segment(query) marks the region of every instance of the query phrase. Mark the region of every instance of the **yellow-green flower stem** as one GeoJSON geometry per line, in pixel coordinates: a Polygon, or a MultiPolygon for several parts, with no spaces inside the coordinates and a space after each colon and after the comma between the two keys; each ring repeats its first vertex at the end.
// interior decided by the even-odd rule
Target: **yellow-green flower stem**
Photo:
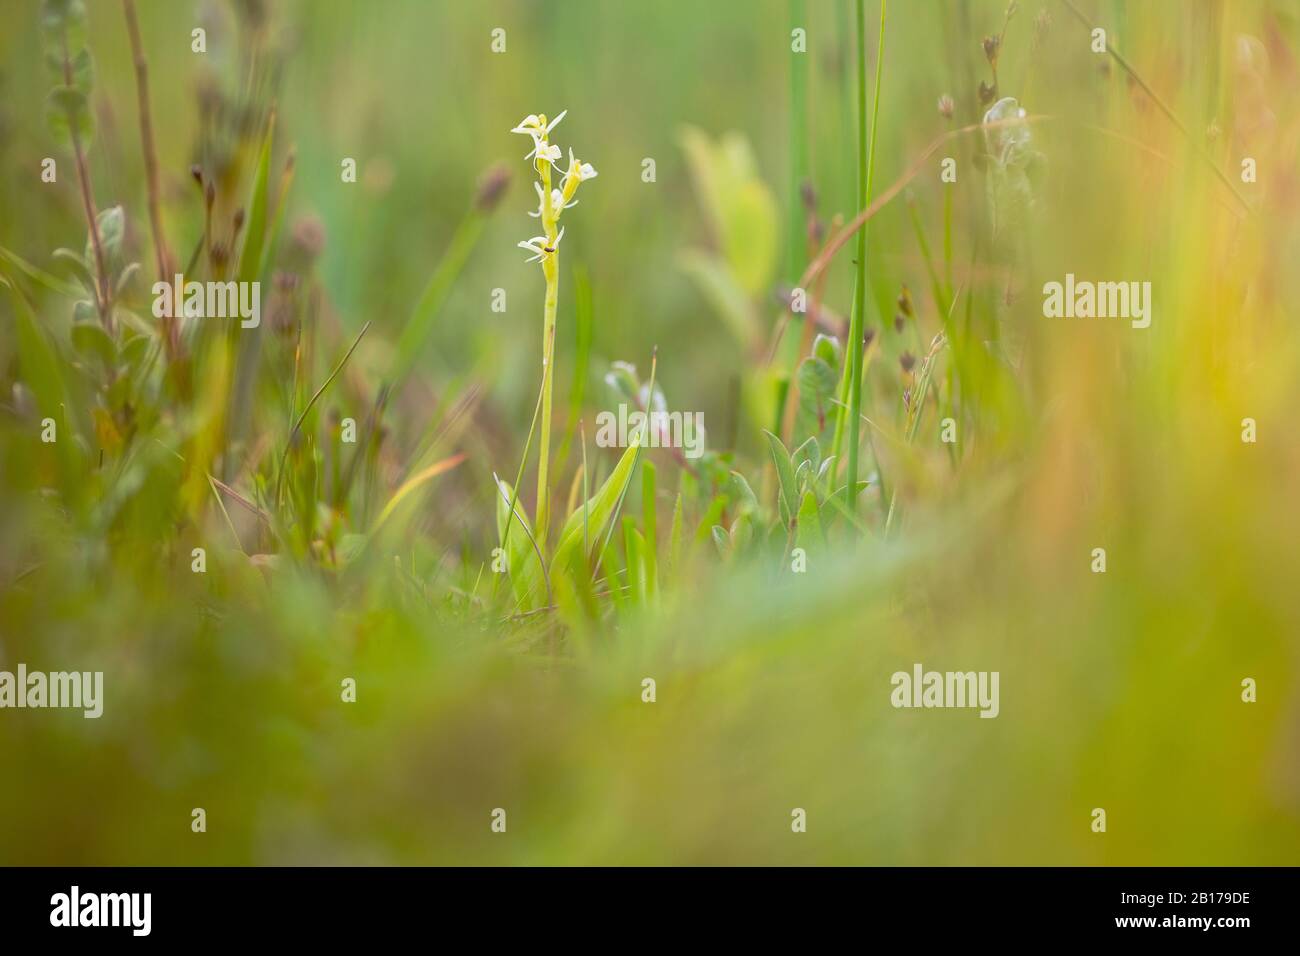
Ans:
{"type": "MultiPolygon", "coordinates": [[[[551,200],[551,164],[539,156],[536,165],[542,187],[541,218],[550,252],[543,257],[542,263],[546,286],[544,306],[542,406],[536,513],[534,531],[540,548],[545,554],[549,514],[548,475],[552,406],[554,345],[558,296],[558,256],[556,220],[557,214],[551,200]]],[[[547,120],[542,116],[541,122],[544,127],[547,120]]]]}

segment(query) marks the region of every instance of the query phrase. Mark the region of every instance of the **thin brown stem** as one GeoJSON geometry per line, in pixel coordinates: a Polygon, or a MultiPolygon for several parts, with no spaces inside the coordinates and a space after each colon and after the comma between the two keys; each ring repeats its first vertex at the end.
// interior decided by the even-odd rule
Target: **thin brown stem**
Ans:
{"type": "MultiPolygon", "coordinates": [[[[1193,136],[1188,129],[1172,110],[1126,59],[1113,46],[1108,40],[1105,45],[1107,53],[1146,94],[1162,113],[1184,137],[1195,152],[1210,168],[1223,185],[1229,190],[1246,212],[1250,213],[1254,210],[1213,159],[1193,136]]],[[[1071,0],[1061,0],[1078,20],[1090,31],[1094,29],[1093,24],[1071,0]]]]}
{"type": "MultiPolygon", "coordinates": [[[[98,231],[97,216],[90,180],[89,170],[75,121],[70,121],[69,127],[84,209],[88,222],[95,262],[97,287],[96,306],[105,329],[111,334],[113,330],[111,313],[110,288],[102,245],[98,231]]],[[[65,84],[69,87],[75,86],[66,34],[63,39],[63,68],[65,84]]]]}
{"type": "MultiPolygon", "coordinates": [[[[133,0],[123,0],[123,8],[130,40],[135,70],[142,149],[146,175],[147,201],[159,280],[166,282],[172,278],[172,257],[166,241],[161,218],[158,181],[158,166],[148,93],[148,70],[142,44],[133,0]]],[[[170,356],[175,356],[178,344],[174,315],[168,315],[163,318],[165,338],[170,356]]]]}

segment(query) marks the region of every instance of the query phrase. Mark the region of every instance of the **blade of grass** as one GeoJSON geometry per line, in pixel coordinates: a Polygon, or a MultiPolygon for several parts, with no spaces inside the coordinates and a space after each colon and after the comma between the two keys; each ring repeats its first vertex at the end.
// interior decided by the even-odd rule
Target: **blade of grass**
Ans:
{"type": "Polygon", "coordinates": [[[371,322],[367,321],[346,353],[327,378],[313,395],[301,412],[290,431],[280,463],[276,485],[276,494],[275,499],[278,505],[280,500],[286,462],[294,441],[305,418],[320,397],[342,370],[370,327],[371,322]]]}
{"type": "MultiPolygon", "coordinates": [[[[856,514],[856,500],[860,445],[859,441],[863,351],[863,330],[865,313],[867,233],[864,227],[858,233],[856,274],[854,296],[854,308],[847,344],[849,363],[849,439],[846,502],[849,512],[856,514]]],[[[870,144],[867,140],[866,121],[866,28],[864,0],[858,0],[857,13],[859,59],[858,91],[859,119],[859,207],[865,209],[870,203],[882,79],[887,0],[881,0],[881,8],[870,144]]]]}
{"type": "Polygon", "coordinates": [[[576,347],[574,373],[570,391],[568,419],[557,462],[561,467],[567,462],[572,440],[581,413],[589,367],[593,322],[593,309],[590,282],[586,269],[576,263],[572,271],[574,283],[575,304],[576,347]]]}
{"type": "Polygon", "coordinates": [[[391,497],[376,520],[371,533],[379,530],[404,498],[428,481],[457,467],[467,457],[463,452],[432,464],[406,480],[391,497]]]}

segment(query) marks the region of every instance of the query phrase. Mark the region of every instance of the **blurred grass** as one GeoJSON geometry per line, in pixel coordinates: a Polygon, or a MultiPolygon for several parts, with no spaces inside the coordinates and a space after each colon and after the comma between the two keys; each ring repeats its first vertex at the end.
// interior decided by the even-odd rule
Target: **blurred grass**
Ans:
{"type": "MultiPolygon", "coordinates": [[[[227,427],[234,351],[197,349],[192,401],[159,387],[139,394],[135,430],[101,460],[93,410],[108,402],[68,341],[72,301],[4,255],[0,267],[16,293],[0,295],[0,668],[105,670],[106,712],[0,711],[0,863],[694,863],[1295,864],[1300,843],[1300,689],[1296,685],[1300,446],[1295,436],[1300,178],[1296,8],[1285,1],[1080,3],[1189,130],[1184,137],[1114,65],[1088,51],[1087,34],[1061,3],[1021,1],[999,51],[998,90],[1045,119],[1029,128],[1046,170],[1014,234],[992,237],[979,133],[954,139],[952,258],[958,305],[911,443],[904,395],[945,316],[917,232],[941,249],[945,199],[934,162],[872,220],[863,325],[874,334],[860,402],[899,514],[886,541],[879,483],[862,492],[863,537],[823,507],[830,545],[791,575],[767,439],[801,337],[792,330],[770,366],[759,353],[781,312],[776,285],[792,264],[802,129],[820,225],[853,218],[856,163],[849,3],[384,3],[138,3],[149,65],[166,226],[183,259],[204,228],[191,163],[217,176],[223,222],[249,197],[265,114],[276,104],[272,191],[291,147],[296,165],[285,227],[265,278],[261,360],[245,421],[227,427]],[[558,458],[557,502],[578,482],[593,493],[618,459],[589,442],[611,361],[631,361],[647,379],[652,348],[668,408],[703,410],[714,454],[690,467],[657,450],[652,478],[636,478],[596,583],[615,594],[520,618],[489,595],[496,506],[491,474],[514,478],[536,400],[542,280],[513,245],[531,231],[532,192],[512,125],[529,112],[570,110],[559,135],[601,171],[568,218],[557,357],[561,422],[583,420],[587,445],[558,458]],[[699,163],[747,163],[721,136],[754,154],[741,210],[762,220],[768,183],[783,266],[740,299],[759,335],[737,335],[682,265],[684,253],[725,263],[729,247],[699,163]],[[1001,716],[889,708],[889,675],[919,660],[931,669],[1001,671],[1001,716]],[[1154,323],[1043,319],[1039,289],[1064,275],[1153,282],[1154,323]],[[483,170],[502,160],[517,174],[495,212],[476,219],[468,253],[457,239],[483,170]],[[224,517],[200,463],[264,510],[282,453],[289,459],[288,503],[264,520],[226,495],[224,517]],[[618,582],[639,535],[651,550],[655,600],[625,600],[618,582]],[[432,276],[441,302],[419,354],[401,336],[432,276]],[[1234,177],[1243,154],[1260,160],[1244,214],[1201,155],[1234,177]],[[294,327],[278,328],[267,301],[275,272],[295,277],[294,327]],[[368,321],[373,326],[291,443],[289,428],[368,321]],[[808,73],[791,78],[790,23],[805,8],[808,73]],[[384,510],[405,481],[461,452],[466,460],[384,510]],[[61,394],[60,443],[40,445],[38,421],[61,394]],[[714,524],[753,546],[721,559],[709,534],[714,524]],[[685,517],[681,561],[667,561],[679,488],[685,517]],[[940,408],[957,419],[957,450],[938,442],[940,408]],[[337,439],[340,416],[358,421],[357,457],[337,439]],[[896,296],[906,283],[916,312],[895,332],[896,296]],[[190,53],[189,29],[208,26],[208,55],[190,53]],[[747,476],[756,504],[724,481],[732,468],[747,476]],[[1088,573],[1091,548],[1107,548],[1107,574],[1088,573]],[[190,573],[190,549],[207,547],[208,574],[190,573]],[[492,808],[508,809],[508,835],[489,832],[492,808]],[[342,157],[358,159],[358,183],[339,183],[342,157]],[[808,809],[808,833],[790,833],[791,808],[808,809]],[[208,810],[208,833],[189,832],[194,806],[208,810]],[[357,703],[339,702],[342,678],[357,678],[357,703]],[[1259,422],[1258,444],[1239,441],[1245,416],[1259,422]],[[1259,681],[1259,703],[1239,701],[1246,676],[1259,681]],[[488,52],[496,26],[507,29],[507,54],[488,52]],[[23,346],[26,299],[40,335],[23,346]],[[1097,806],[1109,814],[1105,836],[1088,830],[1097,806]],[[640,702],[645,676],[657,679],[657,703],[640,702]],[[656,159],[657,182],[641,181],[642,158],[656,159]],[[507,290],[507,312],[490,311],[494,288],[507,290]]],[[[1003,29],[1003,2],[891,4],[874,178],[878,195],[942,132],[980,120],[977,83],[990,78],[980,39],[1003,29]]],[[[55,247],[82,248],[86,232],[70,164],[45,133],[37,3],[21,3],[0,40],[0,247],[66,282],[55,247]],[[37,180],[45,155],[60,156],[57,187],[37,180]]],[[[89,159],[99,207],[125,206],[130,256],[147,265],[124,305],[149,320],[150,245],[129,46],[117,4],[89,4],[98,133],[89,159]]],[[[854,264],[840,253],[823,286],[827,309],[848,316],[854,264]]]]}

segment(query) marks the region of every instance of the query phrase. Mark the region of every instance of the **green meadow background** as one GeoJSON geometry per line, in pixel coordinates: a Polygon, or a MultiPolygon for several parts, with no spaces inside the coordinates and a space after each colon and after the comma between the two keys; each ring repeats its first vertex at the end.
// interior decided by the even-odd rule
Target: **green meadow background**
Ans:
{"type": "MultiPolygon", "coordinates": [[[[41,4],[15,0],[0,34],[0,669],[104,671],[105,712],[0,709],[0,864],[1295,864],[1300,862],[1300,442],[1296,429],[1300,351],[1300,9],[1291,0],[1019,0],[892,0],[886,12],[872,172],[874,197],[911,175],[869,221],[865,261],[849,238],[811,292],[842,359],[857,267],[865,271],[862,492],[847,515],[839,460],[792,532],[768,429],[790,450],[815,435],[824,461],[838,405],[786,411],[814,335],[782,303],[815,255],[858,213],[857,71],[875,96],[881,4],[865,1],[866,62],[857,57],[856,0],[137,2],[157,158],[160,218],[173,259],[185,265],[205,234],[203,180],[215,185],[209,233],[191,277],[260,277],[264,316],[256,332],[205,319],[186,329],[181,359],[168,356],[148,288],[158,277],[131,48],[122,3],[86,2],[94,136],[85,154],[96,209],[123,208],[114,272],[139,261],[115,298],[115,330],[101,338],[77,273],[88,231],[73,156],[49,129],[41,4]],[[490,568],[499,533],[494,474],[513,484],[525,452],[541,377],[543,277],[514,243],[538,233],[526,138],[509,132],[526,114],[564,111],[552,138],[599,170],[564,217],[556,359],[551,543],[576,502],[615,473],[622,450],[595,447],[594,416],[626,400],[614,362],[630,363],[673,410],[703,411],[710,453],[693,463],[656,449],[639,456],[601,565],[556,576],[557,601],[525,603],[490,568]],[[1000,672],[1000,715],[890,707],[891,674],[925,668],[1000,672]],[[1044,318],[1041,286],[1070,272],[1081,279],[1152,282],[1153,321],[1044,318]],[[1028,111],[1028,126],[958,132],[984,118],[983,83],[1028,111]],[[1082,18],[1104,29],[1123,60],[1094,52],[1082,18]],[[511,177],[495,203],[482,189],[498,163],[511,177]],[[340,442],[343,417],[359,422],[359,444],[340,442]],[[42,418],[58,422],[58,442],[40,442],[42,418]],[[807,833],[791,832],[791,809],[807,810],[807,833]],[[57,159],[57,183],[40,181],[43,158],[57,159]],[[957,182],[940,182],[942,158],[956,159],[957,182]],[[357,183],[340,181],[344,157],[357,160],[357,183]],[[791,570],[796,533],[808,570],[791,570]],[[997,35],[996,77],[982,41],[997,35]]],[[[533,433],[518,502],[532,515],[538,437],[533,433]]]]}

